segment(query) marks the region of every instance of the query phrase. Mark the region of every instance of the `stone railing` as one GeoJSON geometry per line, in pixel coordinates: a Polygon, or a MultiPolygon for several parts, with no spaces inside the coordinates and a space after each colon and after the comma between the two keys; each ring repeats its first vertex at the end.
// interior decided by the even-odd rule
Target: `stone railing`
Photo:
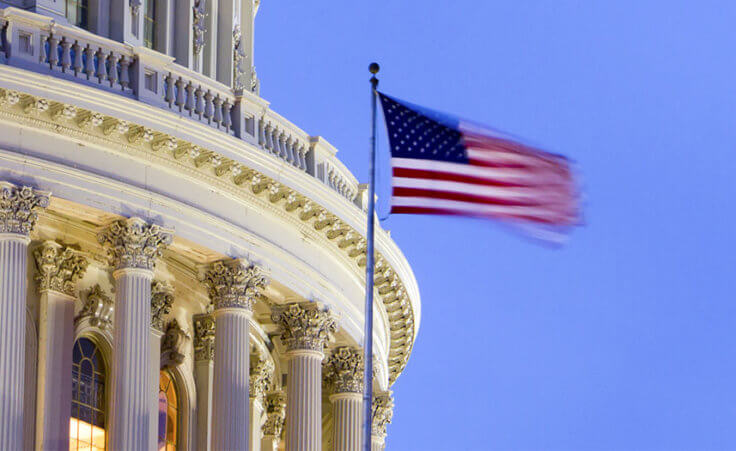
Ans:
{"type": "Polygon", "coordinates": [[[64,79],[134,99],[201,123],[255,146],[287,164],[314,177],[359,207],[364,208],[356,179],[335,156],[336,149],[320,137],[312,137],[281,116],[269,109],[267,102],[250,92],[239,92],[210,78],[175,63],[173,58],[143,47],[135,47],[102,37],[76,27],[58,24],[49,17],[15,8],[0,9],[0,63],[64,79]]]}

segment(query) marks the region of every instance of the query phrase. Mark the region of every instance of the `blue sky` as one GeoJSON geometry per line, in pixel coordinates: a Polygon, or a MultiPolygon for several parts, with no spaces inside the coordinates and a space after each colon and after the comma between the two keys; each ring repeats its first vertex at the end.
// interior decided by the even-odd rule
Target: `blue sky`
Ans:
{"type": "MultiPolygon", "coordinates": [[[[312,134],[323,135],[340,150],[339,156],[362,182],[367,179],[369,132],[369,91],[367,66],[373,59],[381,63],[381,89],[397,97],[492,125],[575,159],[583,175],[586,223],[562,250],[537,246],[483,220],[397,215],[384,222],[414,268],[422,296],[424,317],[409,365],[395,385],[396,410],[388,435],[388,450],[697,450],[736,449],[736,341],[735,334],[736,214],[733,183],[736,173],[736,3],[723,1],[446,1],[264,1],[257,19],[255,58],[264,96],[273,108],[312,134]]],[[[384,187],[380,212],[388,211],[384,187]]],[[[379,150],[388,151],[383,130],[379,150]]]]}

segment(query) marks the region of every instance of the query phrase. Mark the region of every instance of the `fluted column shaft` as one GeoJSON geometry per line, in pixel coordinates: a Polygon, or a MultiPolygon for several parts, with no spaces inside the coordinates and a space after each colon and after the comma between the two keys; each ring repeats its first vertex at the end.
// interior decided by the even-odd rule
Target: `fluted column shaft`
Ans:
{"type": "Polygon", "coordinates": [[[322,425],[321,400],[321,366],[323,358],[323,353],[315,350],[291,350],[286,355],[288,359],[288,373],[286,419],[286,451],[321,451],[322,447],[321,432],[322,425]]]}
{"type": "Polygon", "coordinates": [[[148,437],[151,410],[149,401],[150,391],[150,341],[151,289],[152,271],[139,268],[124,268],[114,271],[113,275],[116,281],[112,377],[113,408],[111,424],[110,445],[112,450],[140,450],[147,449],[150,442],[148,437]]]}
{"type": "Polygon", "coordinates": [[[158,450],[159,420],[159,389],[160,369],[161,347],[161,340],[163,332],[154,327],[150,327],[149,359],[152,365],[149,365],[149,387],[148,402],[150,414],[149,429],[149,442],[148,449],[152,451],[158,450]]]}
{"type": "Polygon", "coordinates": [[[17,234],[3,233],[0,237],[0,389],[3,393],[0,397],[0,449],[15,449],[23,443],[23,412],[25,355],[26,281],[27,247],[30,240],[27,236],[17,234]]]}
{"type": "Polygon", "coordinates": [[[362,440],[362,393],[336,393],[330,396],[333,409],[334,428],[333,441],[335,450],[348,451],[360,451],[362,440]]]}
{"type": "Polygon", "coordinates": [[[40,303],[39,324],[38,387],[37,396],[36,445],[39,450],[59,450],[69,446],[69,432],[71,409],[72,361],[74,334],[73,318],[75,297],[54,291],[44,291],[41,295],[40,303]]]}
{"type": "Polygon", "coordinates": [[[248,450],[249,384],[249,320],[252,315],[252,311],[242,308],[226,308],[215,310],[215,345],[214,370],[212,450],[248,450]]]}

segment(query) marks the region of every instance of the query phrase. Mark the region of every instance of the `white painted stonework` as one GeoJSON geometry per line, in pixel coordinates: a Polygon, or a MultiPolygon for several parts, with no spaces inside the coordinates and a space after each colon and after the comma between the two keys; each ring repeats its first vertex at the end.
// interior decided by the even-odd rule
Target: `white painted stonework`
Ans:
{"type": "MultiPolygon", "coordinates": [[[[72,436],[96,442],[97,449],[156,450],[163,440],[175,449],[352,450],[359,448],[362,379],[353,376],[361,369],[365,262],[366,190],[336,156],[337,150],[322,137],[311,136],[272,110],[259,95],[260,82],[254,67],[254,24],[260,4],[258,0],[145,0],[93,0],[87,10],[66,10],[70,2],[0,0],[0,265],[0,449],[67,449],[72,436]],[[171,391],[159,393],[159,379],[170,382],[171,391]],[[82,418],[80,412],[94,412],[95,418],[82,418]],[[105,9],[120,20],[110,21],[105,9]]],[[[421,321],[419,289],[409,264],[388,233],[378,228],[376,235],[373,450],[383,449],[393,404],[389,389],[406,365],[421,321]]]]}

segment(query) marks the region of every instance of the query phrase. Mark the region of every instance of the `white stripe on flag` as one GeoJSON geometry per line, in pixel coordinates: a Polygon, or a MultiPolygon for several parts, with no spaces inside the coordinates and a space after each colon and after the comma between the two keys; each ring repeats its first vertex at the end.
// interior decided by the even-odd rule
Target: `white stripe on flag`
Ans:
{"type": "Polygon", "coordinates": [[[530,216],[543,218],[551,220],[558,220],[565,215],[559,211],[546,208],[519,206],[513,206],[491,205],[449,200],[418,197],[414,197],[392,196],[392,206],[421,207],[448,210],[459,212],[480,215],[498,215],[521,216],[530,216]]]}
{"type": "Polygon", "coordinates": [[[438,172],[442,172],[508,182],[534,182],[534,184],[553,183],[568,184],[569,181],[559,175],[550,172],[542,176],[527,169],[501,168],[489,168],[471,165],[464,163],[452,163],[440,161],[424,159],[404,158],[391,158],[391,163],[392,167],[426,170],[438,172]]]}
{"type": "Polygon", "coordinates": [[[512,200],[519,200],[560,201],[570,197],[563,193],[553,190],[533,188],[499,187],[487,186],[451,181],[418,178],[394,177],[392,179],[394,187],[401,187],[427,189],[437,191],[459,193],[490,197],[502,198],[512,200]]]}

